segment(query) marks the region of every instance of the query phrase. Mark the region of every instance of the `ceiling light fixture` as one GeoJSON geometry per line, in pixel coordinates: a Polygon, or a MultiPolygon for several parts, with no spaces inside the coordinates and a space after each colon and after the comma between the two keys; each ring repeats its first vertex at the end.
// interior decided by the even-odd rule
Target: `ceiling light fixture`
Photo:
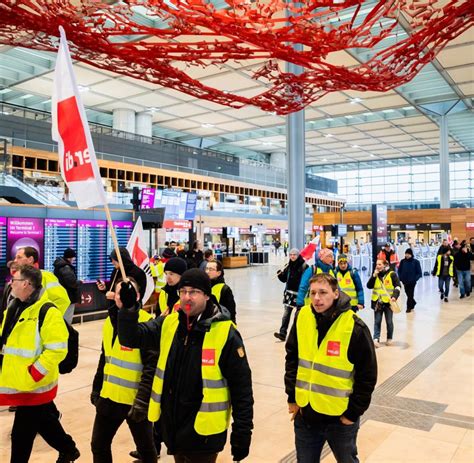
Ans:
{"type": "Polygon", "coordinates": [[[11,92],[12,90],[8,88],[4,88],[0,90],[0,94],[5,94],[11,92]]]}
{"type": "Polygon", "coordinates": [[[208,123],[201,124],[201,127],[206,128],[210,128],[214,127],[214,125],[209,123],[208,123]]]}
{"type": "Polygon", "coordinates": [[[352,148],[359,148],[360,146],[356,144],[352,145],[352,148]]]}
{"type": "Polygon", "coordinates": [[[155,107],[148,107],[147,110],[153,113],[160,111],[162,109],[155,107]]]}
{"type": "Polygon", "coordinates": [[[31,94],[26,94],[20,97],[20,98],[24,99],[28,99],[34,96],[31,94]]]}
{"type": "Polygon", "coordinates": [[[325,118],[327,119],[325,120],[329,122],[334,121],[334,119],[330,117],[327,117],[329,118],[325,118]]]}
{"type": "Polygon", "coordinates": [[[361,98],[357,97],[353,98],[348,99],[350,100],[350,104],[357,104],[362,102],[363,100],[361,98]]]}
{"type": "Polygon", "coordinates": [[[325,138],[329,138],[333,137],[333,135],[329,133],[324,135],[325,138]]]}
{"type": "Polygon", "coordinates": [[[88,86],[78,85],[78,88],[79,92],[84,93],[89,91],[91,89],[88,86]]]}

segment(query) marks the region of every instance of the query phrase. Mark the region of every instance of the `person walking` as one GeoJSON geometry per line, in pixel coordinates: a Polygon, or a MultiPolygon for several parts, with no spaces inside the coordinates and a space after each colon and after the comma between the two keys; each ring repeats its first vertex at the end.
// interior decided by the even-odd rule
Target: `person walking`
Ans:
{"type": "Polygon", "coordinates": [[[401,260],[398,272],[399,278],[404,287],[407,298],[407,306],[406,313],[410,313],[414,310],[417,303],[414,298],[414,293],[417,282],[423,275],[420,263],[417,259],[414,258],[412,249],[408,247],[405,251],[405,257],[401,260]]]}
{"type": "Polygon", "coordinates": [[[438,254],[436,259],[434,268],[431,275],[438,277],[438,286],[440,294],[440,299],[448,303],[448,299],[450,287],[450,281],[453,276],[454,272],[453,268],[454,266],[454,260],[451,254],[451,250],[449,247],[444,249],[444,254],[438,254]]]}
{"type": "Polygon", "coordinates": [[[177,308],[179,308],[179,298],[178,289],[181,276],[187,269],[187,264],[185,260],[179,257],[175,257],[168,260],[165,265],[164,268],[166,284],[162,289],[160,293],[158,302],[159,312],[157,310],[157,316],[162,315],[167,315],[177,308]]]}
{"type": "Polygon", "coordinates": [[[347,254],[340,254],[338,257],[338,265],[335,271],[336,277],[340,290],[350,297],[350,304],[353,311],[356,312],[363,309],[365,304],[364,292],[364,288],[357,270],[351,268],[348,262],[347,254]]]}
{"type": "Polygon", "coordinates": [[[289,253],[289,260],[285,267],[277,272],[277,277],[281,282],[285,283],[285,287],[283,295],[283,299],[284,313],[279,331],[274,333],[274,336],[281,341],[285,341],[287,334],[292,312],[296,307],[296,298],[303,273],[307,267],[297,248],[292,248],[289,253]]]}
{"type": "Polygon", "coordinates": [[[118,332],[120,344],[132,348],[145,348],[159,351],[159,358],[153,383],[148,415],[150,421],[161,420],[164,442],[177,463],[214,463],[225,445],[231,413],[233,420],[230,442],[234,461],[240,461],[248,457],[253,425],[253,399],[251,373],[242,339],[226,312],[222,311],[212,300],[211,281],[207,274],[197,269],[190,269],[183,273],[179,284],[180,310],[165,317],[160,317],[145,323],[138,323],[138,316],[135,291],[131,285],[121,286],[120,299],[124,307],[119,312],[118,332]]]}
{"type": "Polygon", "coordinates": [[[324,273],[328,273],[335,278],[335,274],[333,266],[334,260],[334,254],[330,249],[324,248],[318,252],[314,265],[310,266],[305,270],[301,279],[296,302],[297,306],[301,307],[310,303],[309,292],[309,282],[313,275],[324,273]]]}
{"type": "Polygon", "coordinates": [[[471,292],[471,274],[470,269],[471,265],[471,261],[474,260],[474,255],[470,251],[469,246],[466,241],[462,241],[460,249],[454,256],[453,260],[455,269],[457,273],[460,294],[460,298],[469,297],[471,292]]]}
{"type": "MultiPolygon", "coordinates": [[[[145,463],[157,463],[157,453],[153,438],[153,427],[147,416],[152,384],[158,357],[156,352],[144,349],[130,349],[121,345],[117,336],[117,320],[118,310],[123,307],[119,297],[122,281],[118,281],[114,290],[115,302],[109,309],[109,314],[103,326],[103,337],[101,354],[93,383],[91,402],[96,407],[96,414],[93,427],[91,445],[94,463],[109,463],[113,462],[111,447],[114,436],[124,421],[126,421],[135,442],[140,460],[145,463]]],[[[144,322],[150,320],[152,316],[140,308],[138,312],[138,322],[144,322]]],[[[137,283],[130,278],[135,290],[139,289],[137,283]]],[[[137,301],[141,298],[137,292],[137,301]]]]}
{"type": "Polygon", "coordinates": [[[68,331],[62,314],[49,299],[48,293],[42,286],[42,272],[30,265],[20,265],[11,281],[11,290],[14,298],[7,307],[0,329],[0,405],[16,406],[15,416],[11,433],[11,463],[25,463],[29,461],[35,437],[38,433],[48,444],[59,452],[57,463],[66,463],[76,461],[81,455],[72,437],[66,433],[59,420],[60,414],[54,403],[58,388],[59,364],[66,356],[67,350],[68,331]],[[46,305],[47,311],[40,325],[40,313],[46,305]]]}
{"type": "Polygon", "coordinates": [[[223,266],[221,261],[214,260],[207,263],[206,272],[211,280],[212,289],[212,293],[219,305],[226,308],[229,311],[231,320],[236,324],[236,304],[233,293],[230,287],[225,283],[223,266]]]}
{"type": "Polygon", "coordinates": [[[360,416],[368,409],[377,379],[377,364],[375,352],[369,329],[359,317],[351,310],[350,297],[339,290],[337,280],[329,274],[322,273],[312,277],[310,281],[310,304],[306,305],[297,313],[286,343],[285,387],[288,398],[288,410],[294,423],[295,440],[297,461],[301,463],[316,463],[320,461],[322,449],[327,441],[338,463],[358,463],[357,436],[360,423],[360,416]]]}
{"type": "Polygon", "coordinates": [[[396,269],[399,265],[399,261],[397,253],[392,249],[392,244],[387,242],[381,250],[377,256],[377,259],[387,260],[385,261],[389,262],[390,267],[394,272],[396,269]]]}
{"type": "Polygon", "coordinates": [[[64,314],[64,318],[68,324],[72,324],[74,314],[75,304],[81,301],[80,289],[82,285],[81,281],[77,279],[76,271],[74,265],[76,258],[76,251],[68,247],[64,252],[62,257],[57,257],[53,264],[54,268],[54,275],[57,277],[59,282],[66,290],[71,303],[64,314]]]}
{"type": "Polygon", "coordinates": [[[377,259],[376,264],[376,268],[367,283],[367,287],[372,290],[371,307],[374,311],[374,344],[376,348],[381,347],[380,341],[382,318],[385,317],[387,332],[387,337],[386,346],[392,345],[393,339],[394,328],[393,319],[393,313],[390,305],[390,301],[395,301],[399,298],[401,287],[400,281],[395,271],[391,270],[388,262],[383,259],[377,259]]]}

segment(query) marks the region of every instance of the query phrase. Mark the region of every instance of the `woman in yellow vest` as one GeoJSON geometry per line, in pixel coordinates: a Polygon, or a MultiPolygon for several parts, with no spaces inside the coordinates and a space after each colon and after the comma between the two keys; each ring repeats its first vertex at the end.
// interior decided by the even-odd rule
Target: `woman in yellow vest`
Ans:
{"type": "Polygon", "coordinates": [[[170,259],[165,263],[164,270],[166,281],[166,285],[162,287],[158,301],[159,312],[157,309],[157,316],[162,315],[166,315],[172,312],[179,304],[178,286],[180,281],[181,276],[187,269],[187,264],[185,260],[178,257],[175,257],[170,259]]]}
{"type": "Polygon", "coordinates": [[[247,457],[250,445],[253,416],[253,400],[251,375],[242,338],[229,318],[229,314],[213,302],[210,279],[202,270],[190,269],[183,274],[179,283],[180,301],[180,310],[165,317],[159,317],[145,323],[140,323],[134,302],[133,288],[127,287],[119,292],[125,308],[119,311],[119,338],[122,345],[159,350],[160,354],[153,383],[148,416],[151,421],[161,420],[163,439],[169,452],[178,463],[191,462],[214,463],[225,445],[231,414],[233,419],[230,441],[233,460],[240,461],[247,457]]]}
{"type": "Polygon", "coordinates": [[[232,290],[225,282],[224,277],[224,270],[221,261],[215,260],[210,260],[206,266],[206,272],[211,280],[212,288],[212,293],[219,304],[227,309],[230,313],[231,320],[236,324],[236,305],[232,290]]]}
{"type": "Polygon", "coordinates": [[[321,273],[312,277],[310,281],[310,304],[304,306],[296,313],[295,320],[286,343],[285,387],[288,398],[288,406],[294,425],[297,458],[298,462],[319,463],[323,446],[327,441],[338,463],[358,463],[356,442],[360,418],[369,406],[377,378],[377,366],[374,346],[369,329],[359,317],[351,310],[350,298],[339,290],[337,280],[329,274],[321,273]]]}
{"type": "MultiPolygon", "coordinates": [[[[118,294],[123,283],[119,281],[115,288],[115,304],[109,308],[109,317],[104,321],[102,350],[96,374],[93,383],[93,390],[91,394],[91,402],[96,408],[96,415],[93,428],[91,445],[94,463],[112,463],[112,453],[111,449],[113,438],[121,425],[125,420],[128,425],[141,459],[145,463],[157,463],[157,453],[153,438],[153,425],[147,418],[147,414],[155,368],[158,356],[156,352],[148,349],[133,349],[120,344],[117,333],[117,314],[122,305],[118,294]]],[[[138,314],[139,321],[144,322],[152,319],[151,315],[140,308],[138,314]]],[[[136,290],[138,286],[134,280],[130,279],[136,290]]],[[[140,299],[137,291],[137,297],[136,302],[140,299]]]]}
{"type": "Polygon", "coordinates": [[[388,346],[392,344],[394,328],[393,321],[393,313],[390,306],[390,300],[396,301],[400,295],[401,285],[399,278],[395,271],[391,270],[390,265],[385,259],[377,259],[374,273],[367,282],[367,288],[372,289],[371,308],[375,311],[374,320],[374,343],[375,347],[380,347],[381,324],[383,316],[385,316],[387,331],[387,338],[386,345],[388,346]]]}

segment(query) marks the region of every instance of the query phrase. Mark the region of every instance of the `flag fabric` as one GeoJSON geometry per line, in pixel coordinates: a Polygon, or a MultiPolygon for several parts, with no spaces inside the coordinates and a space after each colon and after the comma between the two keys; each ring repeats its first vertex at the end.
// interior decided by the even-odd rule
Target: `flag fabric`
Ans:
{"type": "Polygon", "coordinates": [[[60,27],[60,41],[55,68],[52,101],[52,139],[58,142],[58,149],[61,174],[76,202],[78,208],[83,209],[106,204],[106,199],[87,120],[76,82],[66,37],[64,30],[60,27]]]}
{"type": "Polygon", "coordinates": [[[320,239],[320,236],[318,235],[309,243],[301,250],[300,255],[305,261],[308,266],[314,265],[315,261],[315,253],[318,247],[320,239]]]}
{"type": "Polygon", "coordinates": [[[134,263],[145,272],[147,278],[146,281],[146,288],[142,300],[144,305],[148,301],[149,297],[153,294],[155,286],[150,266],[150,260],[146,250],[146,242],[141,217],[139,217],[136,223],[127,245],[127,249],[134,263]]]}

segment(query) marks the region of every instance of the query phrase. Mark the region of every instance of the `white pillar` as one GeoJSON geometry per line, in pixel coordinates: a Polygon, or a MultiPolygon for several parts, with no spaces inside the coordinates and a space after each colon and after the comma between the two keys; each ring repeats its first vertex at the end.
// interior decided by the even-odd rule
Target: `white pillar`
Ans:
{"type": "Polygon", "coordinates": [[[117,108],[113,110],[113,129],[131,133],[135,133],[135,111],[130,109],[117,108]]]}
{"type": "Polygon", "coordinates": [[[149,112],[141,112],[136,114],[135,122],[136,130],[136,134],[152,138],[152,114],[149,112]]]}
{"type": "Polygon", "coordinates": [[[440,129],[440,208],[450,208],[450,183],[449,160],[449,150],[448,139],[449,135],[448,130],[448,124],[447,115],[441,115],[439,123],[440,129]]]}
{"type": "Polygon", "coordinates": [[[270,163],[271,165],[282,169],[286,169],[286,153],[284,152],[274,152],[276,153],[271,153],[270,158],[270,163]]]}

